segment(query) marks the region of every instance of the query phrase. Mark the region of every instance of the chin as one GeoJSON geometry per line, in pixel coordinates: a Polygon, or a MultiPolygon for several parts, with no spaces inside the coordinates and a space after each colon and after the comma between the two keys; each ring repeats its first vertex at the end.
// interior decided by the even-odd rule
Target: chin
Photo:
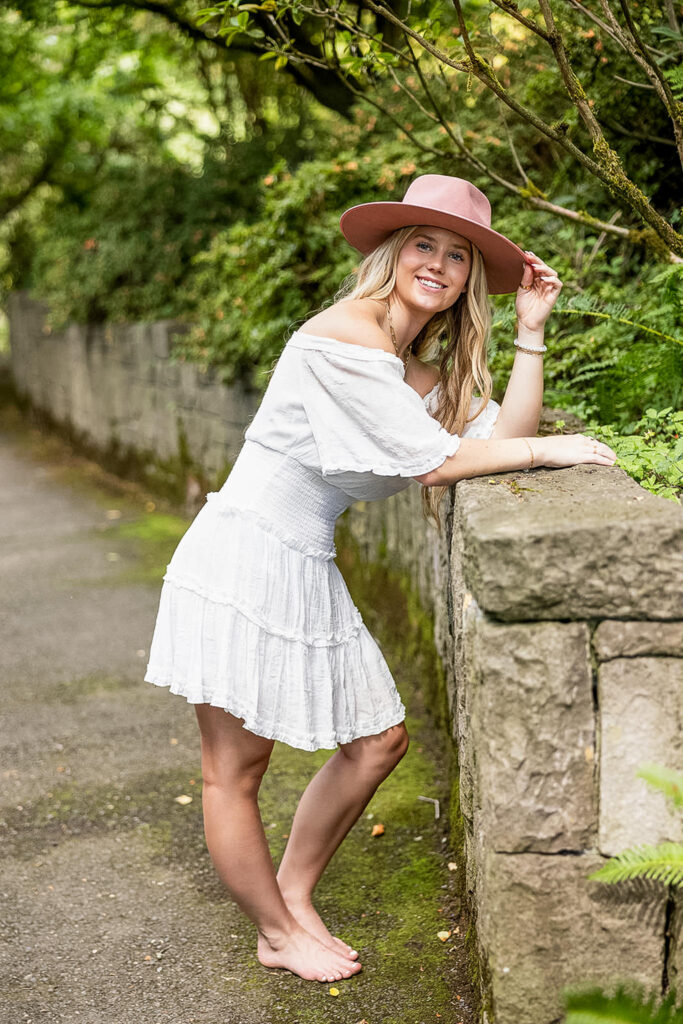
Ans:
{"type": "Polygon", "coordinates": [[[449,308],[457,300],[450,297],[446,297],[441,295],[432,297],[420,294],[416,306],[425,312],[429,312],[433,314],[441,312],[449,308]]]}

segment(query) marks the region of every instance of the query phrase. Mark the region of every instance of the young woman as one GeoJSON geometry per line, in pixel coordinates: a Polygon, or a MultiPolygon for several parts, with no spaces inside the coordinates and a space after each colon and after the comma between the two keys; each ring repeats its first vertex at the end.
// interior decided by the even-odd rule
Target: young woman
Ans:
{"type": "Polygon", "coordinates": [[[417,481],[423,485],[424,510],[438,522],[438,503],[449,485],[467,477],[538,466],[613,465],[615,452],[585,435],[536,437],[542,398],[543,327],[562,287],[554,270],[490,228],[489,200],[467,180],[430,174],[412,182],[402,202],[370,203],[346,211],[340,223],[345,237],[366,256],[352,286],[335,303],[307,321],[287,342],[229,477],[219,492],[212,493],[175,550],[165,576],[145,680],[182,695],[195,706],[201,737],[205,836],[213,863],[232,896],[258,928],[258,958],[268,967],[284,967],[306,979],[328,982],[350,977],[361,969],[357,952],[329,932],[312,904],[313,891],[330,859],[381,783],[406,753],[405,710],[384,657],[361,619],[333,558],[335,520],[353,501],[385,498],[417,481]],[[256,799],[276,739],[301,749],[337,748],[301,796],[281,863],[275,873],[256,799]],[[501,406],[492,401],[485,351],[490,322],[488,294],[515,291],[518,330],[516,359],[501,406]]]}

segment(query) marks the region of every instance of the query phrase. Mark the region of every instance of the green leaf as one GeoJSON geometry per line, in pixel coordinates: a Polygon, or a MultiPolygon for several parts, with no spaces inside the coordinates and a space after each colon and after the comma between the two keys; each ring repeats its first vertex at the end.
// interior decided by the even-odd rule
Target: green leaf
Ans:
{"type": "Polygon", "coordinates": [[[588,876],[589,879],[611,884],[636,878],[650,878],[668,885],[683,886],[683,845],[668,842],[655,846],[644,844],[632,849],[627,850],[610,859],[599,869],[588,876]]]}

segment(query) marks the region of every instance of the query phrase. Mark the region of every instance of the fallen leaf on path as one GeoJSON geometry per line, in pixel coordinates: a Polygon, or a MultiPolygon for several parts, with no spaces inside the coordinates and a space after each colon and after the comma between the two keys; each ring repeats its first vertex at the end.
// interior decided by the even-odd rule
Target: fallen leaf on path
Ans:
{"type": "Polygon", "coordinates": [[[373,826],[371,833],[372,837],[376,837],[385,834],[385,827],[382,823],[378,823],[373,826]]]}
{"type": "Polygon", "coordinates": [[[329,994],[332,996],[337,996],[340,994],[338,989],[332,986],[329,990],[329,994]]]}
{"type": "Polygon", "coordinates": [[[447,940],[451,935],[451,931],[441,931],[437,933],[437,937],[443,942],[447,941],[447,940]]]}
{"type": "Polygon", "coordinates": [[[193,798],[188,795],[183,794],[176,797],[175,801],[182,805],[186,805],[192,802],[193,798]]]}
{"type": "Polygon", "coordinates": [[[453,861],[452,861],[448,863],[448,867],[449,871],[453,871],[457,869],[457,863],[453,861]]]}

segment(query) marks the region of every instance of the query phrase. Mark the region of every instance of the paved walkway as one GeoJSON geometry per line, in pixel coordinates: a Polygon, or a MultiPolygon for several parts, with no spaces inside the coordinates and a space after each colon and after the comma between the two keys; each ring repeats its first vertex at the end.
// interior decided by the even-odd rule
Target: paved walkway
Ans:
{"type": "MultiPolygon", "coordinates": [[[[4,848],[0,900],[0,1016],[11,1024],[53,1022],[132,1024],[263,1024],[271,1022],[370,1024],[468,1023],[473,1019],[466,987],[462,935],[443,817],[435,822],[432,804],[417,799],[419,794],[445,799],[446,774],[427,757],[427,749],[439,754],[438,740],[415,714],[408,720],[413,742],[408,755],[380,791],[333,861],[319,888],[318,907],[336,932],[359,948],[365,969],[358,978],[336,984],[340,995],[284,972],[264,970],[255,958],[255,931],[226,896],[207,853],[203,838],[197,730],[193,710],[185,701],[142,681],[164,565],[187,521],[153,512],[139,493],[108,489],[102,475],[35,431],[29,432],[10,409],[0,423],[0,676],[3,688],[0,751],[0,834],[4,848]],[[372,839],[371,828],[378,821],[385,825],[384,837],[372,839]],[[437,939],[438,930],[453,931],[447,943],[437,939]]],[[[277,744],[263,790],[262,813],[277,861],[299,793],[329,752],[309,754],[277,744]]]]}

